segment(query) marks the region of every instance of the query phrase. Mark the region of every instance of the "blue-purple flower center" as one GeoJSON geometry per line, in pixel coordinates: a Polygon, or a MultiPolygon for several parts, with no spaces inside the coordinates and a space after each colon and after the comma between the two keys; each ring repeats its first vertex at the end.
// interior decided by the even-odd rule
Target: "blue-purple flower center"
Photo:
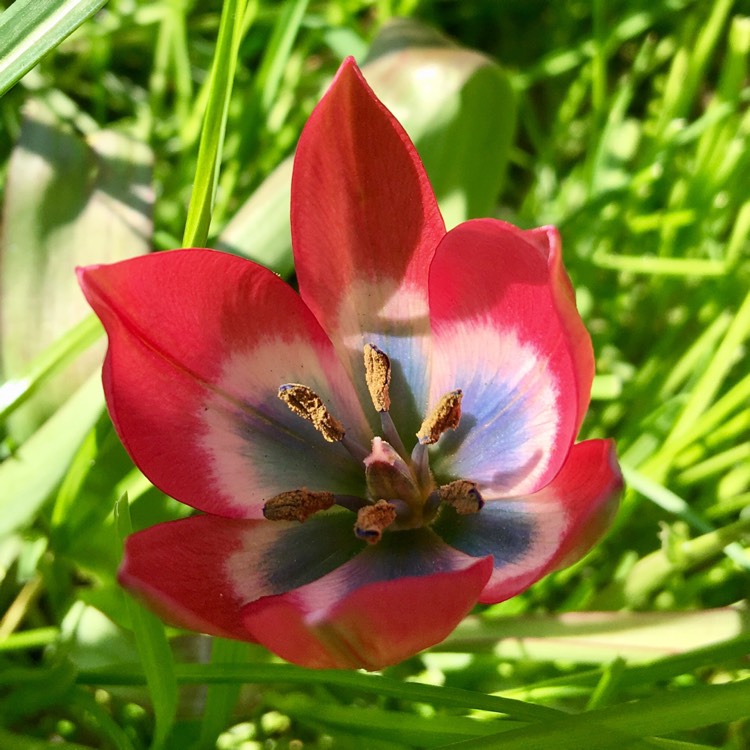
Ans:
{"type": "Polygon", "coordinates": [[[343,425],[330,412],[319,396],[307,386],[291,383],[280,385],[278,396],[291,411],[311,423],[327,442],[340,442],[364,468],[368,497],[341,496],[326,492],[315,492],[302,488],[282,493],[267,501],[263,510],[265,517],[271,520],[294,520],[302,522],[314,514],[338,505],[356,512],[355,535],[371,543],[379,542],[384,532],[418,528],[431,524],[443,504],[451,506],[460,514],[476,513],[484,504],[476,483],[461,478],[438,487],[430,470],[427,447],[437,442],[446,430],[456,428],[460,422],[462,391],[456,390],[446,393],[424,420],[417,434],[417,443],[409,455],[390,415],[390,391],[391,367],[389,357],[376,346],[369,344],[363,348],[366,380],[372,403],[379,415],[383,437],[374,437],[369,454],[348,439],[343,425]]]}

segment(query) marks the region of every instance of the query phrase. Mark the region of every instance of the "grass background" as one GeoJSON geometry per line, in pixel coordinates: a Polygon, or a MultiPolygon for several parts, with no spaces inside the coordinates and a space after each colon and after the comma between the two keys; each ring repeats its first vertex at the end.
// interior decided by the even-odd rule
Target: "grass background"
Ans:
{"type": "Polygon", "coordinates": [[[0,340],[4,381],[0,393],[0,748],[29,748],[302,748],[495,747],[509,748],[750,748],[750,629],[748,625],[750,506],[750,307],[749,86],[750,4],[738,1],[656,0],[637,2],[386,0],[188,2],[184,0],[16,0],[0,20],[0,166],[2,181],[0,340]],[[581,437],[614,436],[629,486],[612,532],[586,558],[508,602],[476,611],[445,643],[380,675],[311,672],[277,662],[259,647],[173,632],[125,597],[113,581],[123,534],[186,511],[147,483],[126,457],[103,411],[100,389],[101,331],[86,313],[70,271],[74,265],[192,244],[227,247],[290,274],[284,164],[309,113],[343,56],[387,60],[399,56],[399,73],[373,73],[373,83],[413,135],[451,219],[489,213],[528,227],[554,222],[563,232],[566,262],[598,355],[594,399],[581,437]],[[470,69],[452,89],[403,86],[420,64],[439,58],[446,71],[470,69]],[[460,44],[445,56],[435,30],[460,44]],[[414,23],[393,28],[396,16],[414,23]]]}

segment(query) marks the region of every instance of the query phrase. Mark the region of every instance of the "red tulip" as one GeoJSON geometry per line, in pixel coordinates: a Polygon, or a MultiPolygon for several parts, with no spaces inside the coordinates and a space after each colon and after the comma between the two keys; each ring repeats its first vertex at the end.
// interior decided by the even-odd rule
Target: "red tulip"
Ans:
{"type": "Polygon", "coordinates": [[[553,227],[524,231],[494,219],[468,221],[447,233],[423,166],[403,129],[372,93],[352,59],[345,62],[303,131],[295,159],[291,219],[299,295],[267,269],[239,257],[203,249],[178,250],[80,270],[81,286],[110,336],[103,378],[110,415],[132,459],[157,487],[204,514],[146,529],[129,537],[119,580],[165,618],[190,629],[261,643],[282,657],[303,666],[380,669],[444,639],[476,603],[504,601],[587,550],[606,526],[622,484],[611,441],[574,442],[587,408],[593,373],[593,353],[561,261],[560,237],[553,227]]]}

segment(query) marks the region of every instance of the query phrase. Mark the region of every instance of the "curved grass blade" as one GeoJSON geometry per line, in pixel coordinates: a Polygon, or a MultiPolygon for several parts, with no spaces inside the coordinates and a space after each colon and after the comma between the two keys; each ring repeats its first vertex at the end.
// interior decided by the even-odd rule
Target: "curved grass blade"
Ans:
{"type": "Polygon", "coordinates": [[[695,687],[655,695],[649,698],[565,717],[515,730],[443,746],[463,750],[477,750],[501,747],[505,750],[527,750],[531,748],[553,747],[557,750],[578,750],[582,747],[598,749],[627,747],[629,743],[654,735],[662,735],[745,718],[750,700],[750,679],[734,683],[695,687]]]}
{"type": "Polygon", "coordinates": [[[38,510],[63,479],[80,445],[99,417],[104,407],[104,402],[99,373],[94,373],[58,411],[34,433],[14,455],[0,464],[0,537],[19,529],[31,521],[38,510]]]}
{"type": "MultiPolygon", "coordinates": [[[[378,675],[336,670],[311,670],[285,664],[177,664],[174,669],[179,684],[215,684],[219,683],[264,684],[268,683],[335,686],[348,690],[355,690],[398,699],[466,709],[474,709],[505,714],[517,719],[532,721],[552,720],[562,714],[556,709],[532,703],[459,688],[403,681],[378,675]]],[[[137,667],[119,666],[115,668],[83,670],[77,674],[78,684],[97,685],[127,685],[144,684],[144,673],[137,667]]]]}

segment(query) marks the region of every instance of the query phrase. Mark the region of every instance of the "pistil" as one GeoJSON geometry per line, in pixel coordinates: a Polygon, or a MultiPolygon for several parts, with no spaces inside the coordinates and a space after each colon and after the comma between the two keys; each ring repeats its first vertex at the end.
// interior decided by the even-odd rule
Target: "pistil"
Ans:
{"type": "Polygon", "coordinates": [[[373,439],[371,452],[364,462],[369,496],[375,499],[400,499],[410,506],[420,505],[420,492],[410,467],[388,442],[377,437],[373,439]]]}

